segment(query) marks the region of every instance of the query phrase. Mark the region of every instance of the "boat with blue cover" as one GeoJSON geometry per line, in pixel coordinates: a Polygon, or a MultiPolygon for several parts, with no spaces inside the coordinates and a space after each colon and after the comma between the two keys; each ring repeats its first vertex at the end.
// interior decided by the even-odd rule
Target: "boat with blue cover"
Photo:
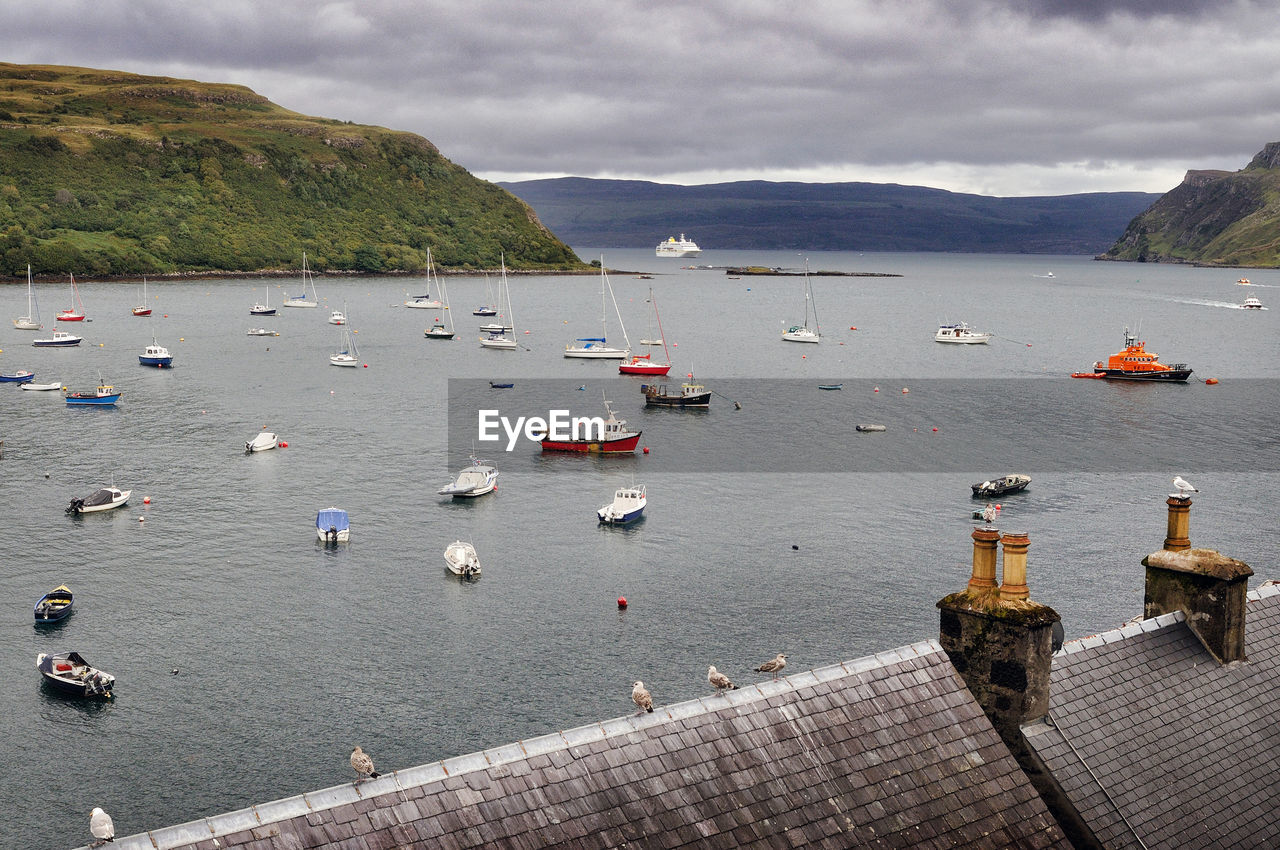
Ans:
{"type": "Polygon", "coordinates": [[[335,507],[319,510],[316,520],[316,530],[318,538],[325,543],[340,543],[349,541],[349,519],[346,511],[335,507]]]}
{"type": "Polygon", "coordinates": [[[45,594],[41,598],[35,605],[33,610],[34,620],[37,625],[58,622],[69,616],[73,611],[73,593],[66,585],[61,585],[45,594]]]}
{"type": "Polygon", "coordinates": [[[63,652],[61,653],[40,653],[37,657],[37,667],[46,682],[58,690],[76,696],[98,696],[111,699],[115,677],[93,667],[81,656],[75,652],[63,652]]]}

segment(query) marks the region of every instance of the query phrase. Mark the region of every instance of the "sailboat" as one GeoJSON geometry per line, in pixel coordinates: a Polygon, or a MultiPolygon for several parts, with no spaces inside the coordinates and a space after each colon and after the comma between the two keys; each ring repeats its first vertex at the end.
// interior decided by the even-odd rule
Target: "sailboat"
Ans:
{"type": "Polygon", "coordinates": [[[654,362],[650,353],[632,355],[629,360],[619,364],[619,372],[623,374],[655,375],[660,376],[667,375],[671,367],[669,352],[666,345],[665,338],[652,289],[649,289],[649,300],[653,307],[653,314],[657,321],[660,333],[661,342],[663,346],[665,363],[654,362]]]}
{"type": "Polygon", "coordinates": [[[793,326],[782,334],[782,340],[787,341],[806,343],[819,343],[821,338],[815,302],[812,309],[814,324],[813,328],[809,328],[809,316],[811,303],[813,302],[811,285],[809,275],[808,263],[806,260],[805,269],[805,306],[806,312],[805,321],[802,326],[793,326]]]}
{"type": "MultiPolygon", "coordinates": [[[[448,328],[439,318],[435,321],[432,327],[424,332],[425,337],[432,339],[452,339],[455,335],[447,290],[443,281],[437,275],[436,280],[438,289],[444,300],[444,310],[448,318],[448,328]]],[[[428,248],[428,277],[431,277],[433,266],[431,259],[430,248],[428,248]]]]}
{"type": "MultiPolygon", "coordinates": [[[[630,354],[629,340],[626,349],[607,346],[607,309],[606,292],[611,300],[613,294],[602,255],[601,262],[602,337],[596,338],[579,338],[566,345],[564,354],[566,358],[612,359],[626,359],[630,354]]],[[[623,334],[626,339],[625,326],[622,321],[620,312],[614,298],[614,305],[623,334]]]]}
{"type": "Polygon", "coordinates": [[[497,315],[498,309],[494,302],[489,278],[486,272],[485,277],[486,295],[484,304],[473,311],[474,316],[488,317],[497,315]]]}
{"type": "Polygon", "coordinates": [[[342,340],[339,350],[329,358],[331,365],[349,367],[356,367],[359,363],[359,356],[354,337],[347,323],[340,326],[342,330],[342,340]]]}
{"type": "Polygon", "coordinates": [[[40,321],[38,306],[35,299],[32,282],[30,265],[28,264],[27,272],[28,282],[28,315],[14,319],[13,323],[16,329],[25,330],[39,330],[43,327],[40,321]]]}
{"type": "Polygon", "coordinates": [[[519,346],[514,336],[515,326],[509,288],[509,283],[505,269],[505,260],[503,255],[500,260],[501,264],[501,275],[498,294],[498,306],[501,318],[500,322],[482,326],[480,330],[488,332],[488,337],[481,337],[480,342],[481,347],[503,350],[516,350],[519,346]],[[512,336],[506,336],[509,330],[512,336]]]}
{"type": "Polygon", "coordinates": [[[59,312],[55,319],[58,321],[83,321],[85,317],[84,309],[72,273],[71,278],[72,294],[73,298],[71,308],[59,312]]]}
{"type": "Polygon", "coordinates": [[[266,287],[267,296],[266,294],[265,304],[254,304],[249,311],[251,315],[275,315],[277,310],[269,307],[269,292],[270,286],[269,283],[266,287]]]}
{"type": "Polygon", "coordinates": [[[405,307],[411,308],[428,309],[440,309],[444,306],[441,301],[430,297],[432,263],[430,253],[430,249],[428,247],[427,266],[427,292],[421,295],[412,296],[411,300],[407,300],[403,302],[405,307]]]}
{"type": "Polygon", "coordinates": [[[315,290],[313,277],[307,266],[307,258],[305,250],[302,257],[302,292],[300,296],[291,297],[285,296],[284,307],[314,308],[318,307],[318,295],[315,290]],[[307,296],[308,284],[311,290],[311,298],[307,296]]]}
{"type": "Polygon", "coordinates": [[[139,305],[132,308],[132,315],[137,316],[150,316],[153,310],[148,305],[146,295],[146,277],[144,276],[142,295],[142,299],[139,305]]]}

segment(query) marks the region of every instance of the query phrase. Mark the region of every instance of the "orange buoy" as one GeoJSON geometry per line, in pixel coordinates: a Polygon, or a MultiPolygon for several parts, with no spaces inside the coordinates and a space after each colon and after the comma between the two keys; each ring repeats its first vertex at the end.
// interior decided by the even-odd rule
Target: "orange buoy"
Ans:
{"type": "Polygon", "coordinates": [[[1210,378],[1205,380],[1206,385],[1215,385],[1219,383],[1219,380],[1216,378],[1210,378]]]}

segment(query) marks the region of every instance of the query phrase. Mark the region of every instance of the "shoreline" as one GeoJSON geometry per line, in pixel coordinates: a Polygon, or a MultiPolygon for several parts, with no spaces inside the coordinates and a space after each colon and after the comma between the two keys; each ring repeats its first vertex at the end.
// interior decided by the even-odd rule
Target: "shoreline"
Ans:
{"type": "MultiPolygon", "coordinates": [[[[287,270],[171,272],[145,275],[148,283],[233,279],[301,279],[302,269],[287,270]]],[[[427,271],[405,271],[401,270],[380,272],[346,271],[341,270],[322,272],[308,269],[309,274],[318,279],[344,277],[385,277],[424,278],[428,276],[427,271]]],[[[527,269],[515,270],[507,268],[507,276],[576,276],[599,275],[599,268],[574,270],[564,269],[527,269]]],[[[76,280],[77,284],[104,282],[142,282],[144,274],[132,275],[108,275],[86,276],[76,280]]],[[[501,269],[436,269],[431,276],[480,276],[488,274],[501,275],[501,269]]],[[[67,283],[67,273],[49,274],[32,273],[32,282],[55,283],[67,283]]],[[[0,277],[0,284],[20,284],[25,286],[26,278],[25,274],[0,277]]],[[[639,274],[639,272],[609,269],[610,274],[639,274]]]]}

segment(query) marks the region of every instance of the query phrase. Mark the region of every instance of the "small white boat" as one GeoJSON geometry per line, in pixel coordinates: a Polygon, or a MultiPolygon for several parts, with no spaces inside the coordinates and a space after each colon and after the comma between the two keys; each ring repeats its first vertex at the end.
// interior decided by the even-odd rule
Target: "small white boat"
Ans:
{"type": "Polygon", "coordinates": [[[314,281],[307,265],[307,258],[305,250],[302,257],[302,295],[292,297],[285,295],[284,306],[298,308],[315,308],[319,306],[318,295],[315,290],[314,281]],[[311,291],[311,297],[307,296],[308,285],[311,291]]]}
{"type": "Polygon", "coordinates": [[[106,511],[121,507],[126,504],[131,494],[132,490],[121,490],[113,485],[112,486],[100,488],[91,495],[83,499],[77,498],[72,499],[69,506],[65,509],[65,513],[75,515],[86,513],[106,511]]]}
{"type": "Polygon", "coordinates": [[[643,338],[639,340],[639,344],[647,346],[656,346],[664,344],[662,339],[643,338]]]}
{"type": "Polygon", "coordinates": [[[601,272],[602,336],[597,338],[578,338],[565,346],[564,357],[583,359],[627,359],[630,355],[630,344],[625,349],[607,345],[607,298],[611,300],[625,339],[625,327],[622,322],[621,314],[613,294],[602,255],[600,259],[601,272]]]}
{"type": "Polygon", "coordinates": [[[15,328],[21,330],[38,330],[43,328],[39,316],[38,305],[35,299],[31,275],[31,268],[29,263],[27,267],[28,308],[27,315],[12,320],[15,328]]]}
{"type": "Polygon", "coordinates": [[[62,389],[61,382],[38,383],[26,382],[19,385],[21,389],[27,391],[57,391],[62,389]]]}
{"type": "Polygon", "coordinates": [[[347,320],[345,315],[342,311],[335,310],[331,312],[328,323],[336,325],[345,325],[347,320]]]}
{"type": "Polygon", "coordinates": [[[1266,309],[1257,297],[1247,297],[1240,306],[1241,309],[1255,309],[1264,310],[1266,309]]]}
{"type": "Polygon", "coordinates": [[[608,524],[627,524],[641,517],[647,504],[646,489],[644,485],[623,487],[616,490],[613,501],[597,510],[597,515],[600,522],[608,524]]]}
{"type": "Polygon", "coordinates": [[[253,336],[279,336],[278,332],[264,328],[252,328],[248,330],[246,335],[253,336]]]}
{"type": "Polygon", "coordinates": [[[820,343],[821,339],[819,323],[816,310],[816,303],[813,298],[807,259],[806,261],[804,278],[806,314],[804,324],[799,326],[792,326],[782,334],[782,340],[800,343],[820,343]],[[809,328],[809,317],[811,305],[813,314],[814,328],[809,328]]]}
{"type": "Polygon", "coordinates": [[[82,342],[83,338],[65,331],[55,330],[50,338],[34,339],[32,343],[34,347],[72,347],[77,346],[82,342]]]}
{"type": "Polygon", "coordinates": [[[457,540],[446,547],[443,554],[447,569],[454,575],[465,577],[479,576],[481,572],[481,565],[474,546],[470,543],[457,540]]]}
{"type": "Polygon", "coordinates": [[[329,357],[329,361],[331,365],[343,367],[355,367],[359,365],[359,354],[354,337],[351,332],[349,325],[344,322],[341,326],[342,330],[342,341],[338,351],[329,357]]]}
{"type": "Polygon", "coordinates": [[[246,453],[252,453],[270,450],[277,448],[279,442],[277,434],[273,432],[262,431],[253,438],[245,443],[245,449],[246,453]]]}
{"type": "Polygon", "coordinates": [[[471,456],[472,464],[461,471],[455,480],[438,491],[439,495],[447,495],[455,497],[476,497],[496,490],[496,484],[499,472],[494,467],[487,465],[477,457],[471,456]]]}
{"type": "Polygon", "coordinates": [[[265,304],[259,304],[255,303],[249,310],[250,314],[255,315],[275,315],[277,311],[269,306],[269,292],[270,286],[266,286],[266,293],[265,304]]]}
{"type": "Polygon", "coordinates": [[[346,510],[331,507],[318,511],[316,521],[316,529],[318,538],[327,543],[342,543],[349,542],[349,520],[346,510]]]}
{"type": "Polygon", "coordinates": [[[994,334],[987,332],[973,331],[965,322],[941,325],[935,335],[935,341],[942,343],[961,344],[987,344],[994,334]]]}

